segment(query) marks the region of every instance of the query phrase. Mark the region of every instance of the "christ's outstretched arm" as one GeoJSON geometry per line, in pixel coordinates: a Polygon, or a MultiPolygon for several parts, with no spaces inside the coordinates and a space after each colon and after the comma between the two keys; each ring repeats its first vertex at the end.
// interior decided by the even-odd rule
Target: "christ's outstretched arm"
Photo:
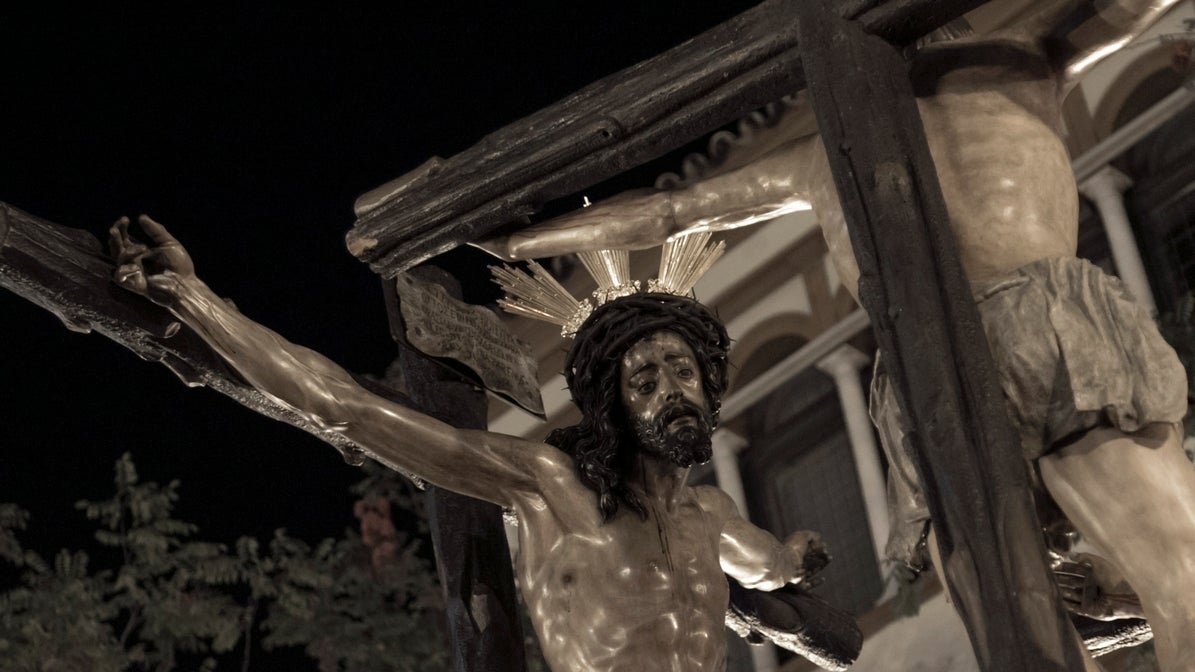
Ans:
{"type": "Polygon", "coordinates": [[[153,244],[146,246],[129,236],[127,219],[123,218],[111,228],[111,248],[117,264],[115,280],[121,286],[164,306],[191,328],[255,388],[317,424],[339,432],[379,457],[439,486],[510,507],[520,494],[528,495],[538,491],[537,474],[560,457],[558,452],[543,444],[478,430],[461,430],[366,391],[342,368],[317,352],[292,343],[233,309],[196,277],[190,256],[162,225],[143,215],[139,222],[153,244]]]}

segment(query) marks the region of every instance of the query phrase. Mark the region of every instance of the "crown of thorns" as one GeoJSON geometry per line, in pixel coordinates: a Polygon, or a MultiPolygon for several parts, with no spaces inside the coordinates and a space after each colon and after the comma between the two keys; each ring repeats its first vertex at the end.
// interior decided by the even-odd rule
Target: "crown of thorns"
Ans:
{"type": "MultiPolygon", "coordinates": [[[[601,387],[603,378],[627,350],[642,338],[660,331],[670,331],[680,336],[698,355],[707,392],[720,392],[727,387],[727,356],[730,346],[730,339],[723,324],[708,308],[692,298],[665,293],[637,293],[610,301],[596,308],[576,332],[574,345],[567,352],[564,364],[564,374],[568,388],[583,411],[588,395],[586,391],[601,387]]],[[[718,399],[712,399],[716,415],[718,399]]]]}

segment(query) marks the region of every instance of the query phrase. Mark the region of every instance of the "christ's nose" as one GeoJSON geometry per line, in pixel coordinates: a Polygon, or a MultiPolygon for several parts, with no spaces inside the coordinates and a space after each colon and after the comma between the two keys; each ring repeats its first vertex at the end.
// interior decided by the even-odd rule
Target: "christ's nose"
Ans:
{"type": "Polygon", "coordinates": [[[657,392],[658,398],[661,398],[667,402],[671,402],[680,398],[682,394],[681,388],[677,381],[671,376],[665,374],[660,376],[657,382],[657,392]]]}

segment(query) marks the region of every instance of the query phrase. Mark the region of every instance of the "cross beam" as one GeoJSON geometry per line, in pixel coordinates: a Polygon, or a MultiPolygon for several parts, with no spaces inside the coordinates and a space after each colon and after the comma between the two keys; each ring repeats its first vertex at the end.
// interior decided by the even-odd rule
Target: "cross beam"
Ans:
{"type": "MultiPolygon", "coordinates": [[[[440,583],[445,602],[448,637],[453,659],[453,669],[458,672],[524,672],[526,668],[524,642],[511,560],[500,506],[429,485],[424,498],[440,583]]],[[[399,348],[399,365],[404,385],[413,401],[455,427],[466,429],[486,429],[488,408],[485,392],[469,380],[419,352],[405,342],[406,329],[393,281],[382,281],[391,332],[399,348]]],[[[460,285],[449,273],[434,267],[422,266],[412,271],[420,280],[445,287],[454,298],[460,299],[460,285]]]]}
{"type": "MultiPolygon", "coordinates": [[[[358,219],[345,238],[349,251],[386,277],[538,211],[543,203],[574,193],[655,158],[805,86],[793,17],[802,0],[766,0],[762,4],[668,51],[598,81],[560,101],[488,135],[472,147],[446,160],[435,158],[414,171],[361,197],[356,207],[358,219]]],[[[835,15],[857,20],[864,30],[897,45],[905,45],[981,4],[984,0],[850,0],[836,4],[835,15]]]]}
{"type": "MultiPolygon", "coordinates": [[[[69,330],[86,333],[94,331],[133,351],[142,359],[163,364],[190,387],[206,386],[259,413],[301,429],[332,445],[354,461],[363,457],[364,451],[339,433],[320,427],[258,392],[242,379],[191,330],[181,325],[167,310],[116,286],[111,279],[115,267],[99,241],[87,231],[57,225],[0,202],[0,285],[58,316],[69,330]]],[[[405,395],[358,375],[357,382],[376,393],[417,409],[405,395]]]]}

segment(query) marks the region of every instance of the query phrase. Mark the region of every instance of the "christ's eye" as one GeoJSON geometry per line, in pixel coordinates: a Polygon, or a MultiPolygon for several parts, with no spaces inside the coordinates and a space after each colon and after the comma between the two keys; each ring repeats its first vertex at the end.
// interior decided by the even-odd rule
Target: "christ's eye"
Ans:
{"type": "Polygon", "coordinates": [[[655,390],[656,386],[655,382],[646,382],[638,386],[638,392],[642,395],[646,395],[650,394],[655,390]]]}
{"type": "Polygon", "coordinates": [[[682,368],[676,373],[680,377],[686,379],[692,378],[694,374],[693,370],[689,368],[682,368]]]}

